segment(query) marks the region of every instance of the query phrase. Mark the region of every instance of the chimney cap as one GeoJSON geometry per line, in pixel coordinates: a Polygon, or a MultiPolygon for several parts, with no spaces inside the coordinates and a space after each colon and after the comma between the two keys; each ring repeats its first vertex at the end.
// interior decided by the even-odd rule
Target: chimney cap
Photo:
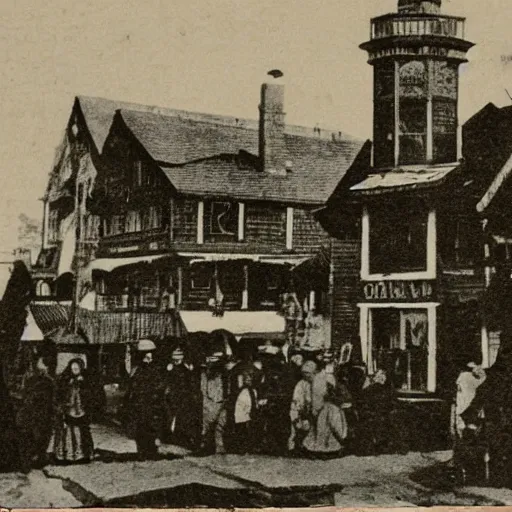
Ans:
{"type": "Polygon", "coordinates": [[[269,71],[268,71],[267,75],[271,76],[275,79],[281,78],[285,75],[284,74],[281,70],[277,69],[273,69],[269,71]]]}

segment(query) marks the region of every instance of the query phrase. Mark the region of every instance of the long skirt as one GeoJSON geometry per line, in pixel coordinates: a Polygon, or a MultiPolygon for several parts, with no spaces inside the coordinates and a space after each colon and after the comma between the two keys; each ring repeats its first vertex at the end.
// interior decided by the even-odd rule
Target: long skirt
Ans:
{"type": "Polygon", "coordinates": [[[53,454],[58,462],[66,462],[70,463],[77,462],[86,462],[92,459],[94,450],[94,446],[89,424],[85,417],[79,418],[73,418],[68,416],[60,423],[55,432],[53,454]]]}

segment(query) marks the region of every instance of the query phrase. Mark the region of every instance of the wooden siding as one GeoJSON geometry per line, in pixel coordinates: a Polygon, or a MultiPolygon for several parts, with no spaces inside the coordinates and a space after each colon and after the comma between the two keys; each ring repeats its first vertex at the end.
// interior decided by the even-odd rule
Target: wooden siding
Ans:
{"type": "Polygon", "coordinates": [[[309,210],[294,208],[293,231],[293,251],[300,253],[304,253],[317,252],[323,244],[328,243],[329,237],[327,233],[322,228],[319,222],[314,217],[313,213],[309,210]]]}
{"type": "Polygon", "coordinates": [[[353,240],[343,241],[334,239],[332,246],[333,287],[332,322],[332,344],[334,349],[338,350],[344,342],[355,340],[359,332],[359,311],[357,307],[357,296],[360,279],[360,240],[353,240]]]}
{"type": "Polygon", "coordinates": [[[253,204],[249,203],[246,207],[245,232],[247,243],[255,243],[265,245],[272,245],[284,251],[286,240],[286,208],[269,204],[259,203],[253,204]]]}
{"type": "Polygon", "coordinates": [[[197,200],[186,198],[176,198],[173,203],[172,224],[173,222],[173,242],[196,242],[197,238],[197,200]]]}
{"type": "Polygon", "coordinates": [[[244,236],[243,241],[238,241],[236,236],[222,238],[218,236],[214,237],[207,234],[208,219],[205,220],[205,235],[203,244],[197,244],[197,207],[198,199],[180,197],[174,200],[173,219],[173,247],[184,252],[204,251],[217,252],[282,254],[288,252],[303,254],[312,254],[318,251],[323,242],[328,241],[328,236],[315,219],[311,211],[294,207],[293,240],[292,250],[286,250],[286,206],[267,203],[245,203],[244,236]]]}

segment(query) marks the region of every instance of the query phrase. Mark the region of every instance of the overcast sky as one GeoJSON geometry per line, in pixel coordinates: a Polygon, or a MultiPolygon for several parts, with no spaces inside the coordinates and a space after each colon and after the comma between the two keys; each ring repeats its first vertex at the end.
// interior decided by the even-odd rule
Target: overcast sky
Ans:
{"type": "MultiPolygon", "coordinates": [[[[285,72],[287,123],[311,125],[319,124],[365,138],[371,137],[372,81],[371,69],[358,45],[369,37],[369,17],[397,10],[394,0],[82,0],[0,0],[0,112],[0,205],[0,249],[9,249],[15,244],[17,215],[22,212],[35,217],[41,214],[39,198],[43,194],[54,153],[68,118],[75,95],[82,94],[190,110],[256,118],[258,114],[259,86],[267,70],[278,67],[285,72]]],[[[510,35],[510,0],[443,0],[443,12],[467,16],[466,36],[478,45],[469,52],[470,63],[463,70],[461,89],[461,110],[464,120],[491,100],[500,106],[510,103],[505,88],[512,94],[512,39],[510,35]]]]}

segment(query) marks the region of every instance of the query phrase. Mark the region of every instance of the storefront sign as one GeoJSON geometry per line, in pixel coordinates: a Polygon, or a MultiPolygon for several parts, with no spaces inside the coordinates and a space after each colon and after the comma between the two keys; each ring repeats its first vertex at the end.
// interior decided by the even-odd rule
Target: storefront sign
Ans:
{"type": "Polygon", "coordinates": [[[140,250],[140,247],[136,245],[137,246],[130,246],[120,247],[116,246],[112,247],[109,248],[109,252],[118,254],[121,253],[134,252],[140,250]]]}
{"type": "Polygon", "coordinates": [[[435,283],[431,281],[377,281],[363,284],[363,295],[365,301],[369,301],[382,302],[382,301],[425,302],[430,301],[435,299],[435,283]]]}

